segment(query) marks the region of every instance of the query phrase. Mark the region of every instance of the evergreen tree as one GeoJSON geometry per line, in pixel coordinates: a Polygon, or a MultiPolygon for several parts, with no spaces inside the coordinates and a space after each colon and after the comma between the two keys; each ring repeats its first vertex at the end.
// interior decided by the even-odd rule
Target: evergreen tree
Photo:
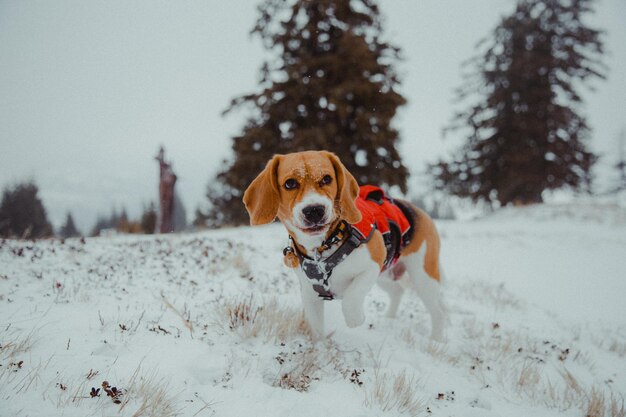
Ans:
{"type": "Polygon", "coordinates": [[[96,223],[92,229],[91,236],[99,236],[103,230],[117,230],[121,220],[124,215],[126,219],[126,223],[128,223],[127,215],[126,214],[125,209],[123,209],[122,215],[118,214],[116,209],[113,207],[110,216],[106,217],[99,215],[97,219],[96,223]]]}
{"type": "Polygon", "coordinates": [[[14,238],[40,238],[52,236],[52,227],[47,218],[47,214],[42,202],[38,196],[38,187],[32,181],[16,185],[13,189],[4,189],[2,201],[0,204],[0,236],[14,238]]]}
{"type": "Polygon", "coordinates": [[[68,238],[81,236],[81,234],[78,230],[74,222],[73,217],[70,212],[67,212],[65,224],[61,228],[59,234],[61,238],[68,238]]]}
{"type": "Polygon", "coordinates": [[[543,190],[569,186],[575,189],[591,185],[590,169],[596,158],[585,146],[589,131],[585,118],[579,114],[581,99],[576,88],[592,77],[603,78],[604,67],[600,61],[603,50],[600,31],[586,26],[581,18],[592,11],[591,0],[519,0],[514,12],[502,20],[493,33],[493,37],[485,52],[471,61],[477,71],[466,78],[465,87],[459,90],[459,97],[463,99],[470,95],[486,95],[466,111],[457,114],[451,130],[466,126],[469,130],[467,141],[453,161],[439,163],[433,166],[436,187],[458,196],[501,204],[541,202],[543,190]]]}
{"type": "MultiPolygon", "coordinates": [[[[106,228],[109,229],[116,229],[119,222],[122,216],[118,213],[116,208],[114,207],[108,220],[107,219],[106,228]]],[[[123,214],[125,210],[123,208],[123,214]]]]}
{"type": "Polygon", "coordinates": [[[112,222],[115,226],[114,226],[117,231],[121,232],[128,233],[130,228],[130,224],[126,209],[125,207],[122,207],[122,211],[119,216],[115,217],[116,216],[113,217],[112,222]]]}
{"type": "Polygon", "coordinates": [[[230,225],[245,222],[245,214],[240,211],[239,205],[243,191],[235,193],[233,189],[220,182],[216,182],[208,187],[206,195],[211,205],[207,211],[203,211],[201,208],[197,208],[195,213],[194,226],[198,228],[202,228],[207,227],[211,228],[230,225]]]}
{"type": "Polygon", "coordinates": [[[141,224],[141,228],[145,234],[154,234],[156,229],[157,213],[156,207],[153,201],[143,212],[140,223],[141,224]]]}
{"type": "Polygon", "coordinates": [[[91,231],[91,236],[99,236],[101,231],[108,228],[107,226],[109,221],[109,220],[99,215],[94,226],[93,227],[91,231]]]}
{"type": "Polygon", "coordinates": [[[261,91],[234,99],[226,112],[248,104],[254,109],[241,134],[233,139],[234,160],[227,169],[219,173],[207,195],[213,207],[204,216],[213,224],[240,224],[249,221],[241,199],[244,190],[274,154],[323,149],[335,152],[360,183],[396,185],[406,192],[407,169],[403,165],[397,150],[398,131],[390,124],[398,108],[406,101],[396,90],[399,83],[393,65],[399,57],[399,50],[382,40],[381,20],[378,8],[373,0],[265,0],[259,8],[260,16],[252,33],[260,36],[267,48],[276,52],[276,58],[263,63],[261,74],[261,91]]]}

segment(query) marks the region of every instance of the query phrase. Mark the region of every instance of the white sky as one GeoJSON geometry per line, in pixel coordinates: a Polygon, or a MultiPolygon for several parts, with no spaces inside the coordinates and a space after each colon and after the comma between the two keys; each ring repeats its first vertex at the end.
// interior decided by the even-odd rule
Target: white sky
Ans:
{"type": "MultiPolygon", "coordinates": [[[[178,189],[190,214],[205,201],[205,187],[230,154],[231,136],[239,132],[247,113],[239,111],[223,119],[220,114],[234,96],[256,90],[258,71],[265,53],[258,40],[247,35],[255,20],[257,0],[176,2],[144,0],[74,1],[36,1],[0,0],[0,188],[30,178],[36,181],[53,224],[60,226],[68,209],[73,212],[80,228],[88,233],[98,213],[108,214],[112,207],[126,206],[131,216],[138,216],[143,205],[157,198],[157,164],[152,158],[162,143],[179,177],[178,189]]],[[[461,83],[460,63],[474,54],[474,45],[494,27],[500,16],[514,8],[512,0],[381,0],[387,38],[401,48],[406,59],[397,67],[403,81],[400,91],[409,101],[395,121],[402,134],[402,156],[414,175],[410,184],[417,184],[425,167],[458,143],[454,138],[442,141],[441,130],[456,109],[453,90],[461,83]]],[[[593,129],[592,150],[607,155],[602,164],[613,164],[618,134],[626,125],[626,2],[622,0],[601,0],[591,23],[608,31],[605,41],[610,72],[607,82],[594,82],[596,91],[588,96],[585,112],[593,129]]]]}

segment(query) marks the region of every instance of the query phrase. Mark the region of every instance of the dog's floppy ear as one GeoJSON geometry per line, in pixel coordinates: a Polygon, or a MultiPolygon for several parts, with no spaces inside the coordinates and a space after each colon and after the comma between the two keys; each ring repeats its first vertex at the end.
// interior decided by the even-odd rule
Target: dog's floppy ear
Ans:
{"type": "Polygon", "coordinates": [[[340,215],[341,217],[351,224],[358,223],[362,217],[360,212],[355,205],[355,200],[359,192],[359,186],[356,180],[344,166],[336,155],[329,152],[325,152],[333,165],[337,182],[337,194],[334,200],[339,203],[340,215]]]}
{"type": "Polygon", "coordinates": [[[260,225],[269,223],[273,221],[277,214],[279,206],[279,194],[277,182],[277,168],[282,155],[275,155],[267,164],[265,168],[252,182],[246,190],[243,197],[243,201],[250,217],[250,225],[260,225]]]}

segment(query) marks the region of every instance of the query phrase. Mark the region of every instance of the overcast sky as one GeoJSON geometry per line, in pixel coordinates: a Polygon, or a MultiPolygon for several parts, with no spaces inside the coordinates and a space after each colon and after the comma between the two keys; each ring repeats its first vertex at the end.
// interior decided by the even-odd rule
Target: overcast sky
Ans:
{"type": "MultiPolygon", "coordinates": [[[[71,1],[0,1],[0,188],[27,179],[35,179],[53,224],[60,226],[68,209],[74,214],[80,228],[88,233],[98,213],[108,214],[112,207],[126,206],[132,218],[138,216],[144,204],[157,199],[157,165],[153,158],[162,143],[179,178],[178,189],[190,214],[205,201],[205,186],[230,155],[231,136],[239,132],[247,113],[240,111],[223,118],[220,114],[233,97],[256,90],[259,67],[265,54],[258,39],[247,35],[256,18],[257,0],[176,2],[147,0],[71,1]]],[[[409,101],[395,121],[402,135],[402,154],[413,175],[410,184],[417,184],[426,164],[444,155],[459,142],[453,138],[442,141],[441,130],[456,109],[453,90],[461,84],[460,63],[474,54],[474,45],[496,25],[500,16],[514,8],[512,0],[380,0],[387,38],[402,49],[405,60],[397,67],[403,81],[400,91],[409,101]]],[[[606,156],[602,164],[613,164],[618,134],[626,125],[626,0],[601,0],[590,23],[607,31],[605,39],[610,72],[607,82],[593,81],[596,91],[587,93],[585,112],[594,131],[592,149],[606,156]]]]}

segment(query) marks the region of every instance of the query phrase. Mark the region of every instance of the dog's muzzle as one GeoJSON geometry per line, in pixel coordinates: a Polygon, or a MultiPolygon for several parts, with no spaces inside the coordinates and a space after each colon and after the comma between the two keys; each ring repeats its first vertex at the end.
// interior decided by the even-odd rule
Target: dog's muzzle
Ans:
{"type": "Polygon", "coordinates": [[[302,208],[302,212],[305,222],[308,224],[306,225],[315,226],[325,222],[322,221],[325,220],[326,215],[326,211],[324,205],[310,205],[302,208]]]}

